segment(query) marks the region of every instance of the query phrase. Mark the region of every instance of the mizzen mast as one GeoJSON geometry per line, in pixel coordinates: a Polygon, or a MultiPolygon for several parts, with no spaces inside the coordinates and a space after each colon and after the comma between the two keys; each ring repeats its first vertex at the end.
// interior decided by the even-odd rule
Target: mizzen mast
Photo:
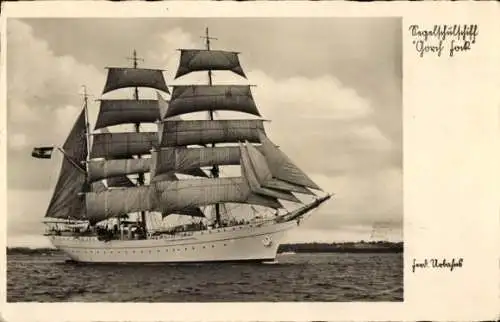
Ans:
{"type": "MultiPolygon", "coordinates": [[[[87,172],[88,174],[88,166],[90,158],[91,143],[90,139],[92,134],[90,130],[90,126],[88,114],[88,96],[87,89],[85,85],[83,85],[83,96],[84,104],[83,109],[84,107],[85,125],[85,134],[87,151],[86,154],[85,164],[87,172]]],[[[89,183],[88,179],[88,175],[87,178],[87,182],[89,183]]]]}

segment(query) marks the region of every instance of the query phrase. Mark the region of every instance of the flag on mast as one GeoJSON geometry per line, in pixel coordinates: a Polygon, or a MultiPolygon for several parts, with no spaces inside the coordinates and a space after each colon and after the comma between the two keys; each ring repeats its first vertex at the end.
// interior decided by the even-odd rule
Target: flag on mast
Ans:
{"type": "Polygon", "coordinates": [[[44,159],[50,159],[52,155],[52,151],[54,150],[54,147],[35,147],[32,152],[32,157],[44,159]]]}

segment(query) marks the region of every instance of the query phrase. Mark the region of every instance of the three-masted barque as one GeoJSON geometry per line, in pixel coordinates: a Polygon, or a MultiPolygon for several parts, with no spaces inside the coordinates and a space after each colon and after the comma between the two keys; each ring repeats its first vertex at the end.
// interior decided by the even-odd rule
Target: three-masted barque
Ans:
{"type": "MultiPolygon", "coordinates": [[[[44,221],[48,226],[46,234],[55,247],[63,251],[73,260],[80,262],[117,263],[241,261],[273,261],[285,233],[298,225],[301,218],[315,209],[332,196],[325,193],[269,139],[249,85],[217,85],[212,83],[212,71],[231,72],[246,79],[237,52],[211,49],[207,28],[206,49],[180,49],[180,60],[175,79],[194,72],[208,72],[207,85],[178,85],[169,90],[162,70],[139,68],[134,50],[134,67],[109,67],[103,93],[131,88],[135,95],[130,99],[99,99],[99,110],[93,131],[90,130],[87,95],[85,93],[83,107],[63,146],[57,148],[63,155],[62,167],[44,221]],[[185,216],[192,221],[181,226],[167,227],[161,224],[164,218],[171,215],[185,216]],[[247,114],[255,118],[219,119],[213,113],[220,110],[247,114]],[[157,91],[157,99],[140,99],[138,88],[150,88],[157,91]],[[134,132],[111,132],[106,128],[123,124],[134,124],[134,132]],[[183,120],[182,115],[203,112],[207,118],[199,120],[183,120]],[[226,165],[239,169],[239,176],[224,176],[222,170],[226,165]],[[157,132],[140,131],[142,123],[157,124],[157,132]],[[237,219],[234,213],[242,207],[251,217],[237,219]],[[293,210],[286,210],[284,202],[295,205],[293,210]],[[160,224],[154,227],[155,217],[160,224]],[[171,95],[168,101],[163,95],[171,95]]],[[[39,158],[50,158],[54,147],[35,147],[31,156],[39,158]]]]}

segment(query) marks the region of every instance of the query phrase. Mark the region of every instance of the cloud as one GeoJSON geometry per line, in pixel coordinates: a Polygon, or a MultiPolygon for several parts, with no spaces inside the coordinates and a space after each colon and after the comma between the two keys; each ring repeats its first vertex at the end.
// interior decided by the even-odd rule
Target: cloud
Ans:
{"type": "Polygon", "coordinates": [[[8,218],[7,222],[9,234],[18,235],[33,235],[43,233],[43,227],[41,223],[49,202],[50,200],[52,190],[25,190],[9,189],[7,197],[8,213],[8,218]]]}
{"type": "Polygon", "coordinates": [[[299,119],[350,120],[366,116],[372,111],[369,102],[365,99],[359,96],[354,89],[344,86],[339,80],[332,76],[326,76],[310,78],[300,77],[295,77],[283,79],[274,79],[261,70],[249,72],[249,77],[252,81],[258,84],[254,91],[258,104],[266,113],[277,117],[272,119],[277,119],[292,115],[299,119]]]}
{"type": "MultiPolygon", "coordinates": [[[[94,66],[80,63],[70,56],[56,56],[51,49],[47,42],[34,36],[34,29],[20,20],[9,19],[7,30],[7,43],[8,47],[7,66],[7,113],[8,123],[7,127],[8,155],[8,188],[37,189],[52,189],[55,179],[51,176],[40,176],[40,173],[56,174],[60,165],[57,161],[59,156],[55,153],[56,159],[51,162],[45,162],[32,159],[30,155],[32,147],[42,145],[62,145],[82,106],[82,85],[87,85],[89,93],[100,93],[104,80],[104,74],[94,66]]],[[[38,206],[45,209],[45,203],[38,206]]]]}
{"type": "MultiPolygon", "coordinates": [[[[104,83],[103,73],[92,66],[79,63],[71,56],[56,57],[46,42],[34,37],[32,28],[23,22],[16,20],[9,20],[8,29],[8,68],[7,72],[8,86],[8,114],[9,128],[13,131],[20,131],[26,134],[24,145],[29,146],[56,142],[62,144],[82,105],[82,85],[88,86],[91,93],[97,93],[101,90],[98,86],[104,83]]],[[[11,146],[18,137],[9,135],[8,139],[11,146]]]]}
{"type": "Polygon", "coordinates": [[[26,147],[27,145],[27,137],[25,134],[21,133],[16,133],[14,132],[9,135],[10,141],[9,139],[8,145],[9,143],[9,148],[16,149],[21,149],[26,147]]]}
{"type": "Polygon", "coordinates": [[[311,226],[315,226],[327,228],[334,228],[343,225],[354,225],[358,224],[369,225],[379,222],[391,223],[394,225],[398,225],[402,224],[402,211],[403,207],[402,198],[402,174],[401,169],[393,168],[389,168],[372,171],[371,173],[360,173],[352,171],[336,176],[327,176],[323,174],[312,175],[313,178],[324,187],[335,194],[333,200],[326,206],[319,209],[317,215],[311,217],[310,222],[311,226]]]}
{"type": "Polygon", "coordinates": [[[171,75],[177,66],[179,53],[178,48],[197,48],[199,45],[194,40],[191,34],[185,32],[179,28],[174,28],[165,33],[154,34],[154,42],[160,45],[149,50],[144,54],[144,58],[148,65],[157,66],[164,66],[171,75]]]}
{"type": "Polygon", "coordinates": [[[357,171],[366,172],[376,171],[389,159],[393,149],[393,143],[382,132],[373,119],[374,111],[370,99],[361,96],[352,88],[345,85],[333,75],[313,78],[272,79],[261,71],[249,72],[249,78],[258,85],[254,90],[256,101],[264,117],[272,121],[267,126],[268,135],[277,144],[302,168],[309,173],[322,173],[329,177],[357,171]]]}

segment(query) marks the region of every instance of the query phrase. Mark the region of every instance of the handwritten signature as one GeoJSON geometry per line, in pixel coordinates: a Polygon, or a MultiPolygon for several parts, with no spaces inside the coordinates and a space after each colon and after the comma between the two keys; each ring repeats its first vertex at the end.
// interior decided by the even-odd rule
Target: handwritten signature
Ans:
{"type": "Polygon", "coordinates": [[[454,259],[454,257],[451,261],[446,259],[439,259],[435,258],[429,259],[425,259],[419,262],[414,257],[412,265],[412,271],[414,274],[417,269],[438,268],[436,269],[448,269],[452,271],[456,268],[461,268],[463,265],[463,258],[454,259]]]}

